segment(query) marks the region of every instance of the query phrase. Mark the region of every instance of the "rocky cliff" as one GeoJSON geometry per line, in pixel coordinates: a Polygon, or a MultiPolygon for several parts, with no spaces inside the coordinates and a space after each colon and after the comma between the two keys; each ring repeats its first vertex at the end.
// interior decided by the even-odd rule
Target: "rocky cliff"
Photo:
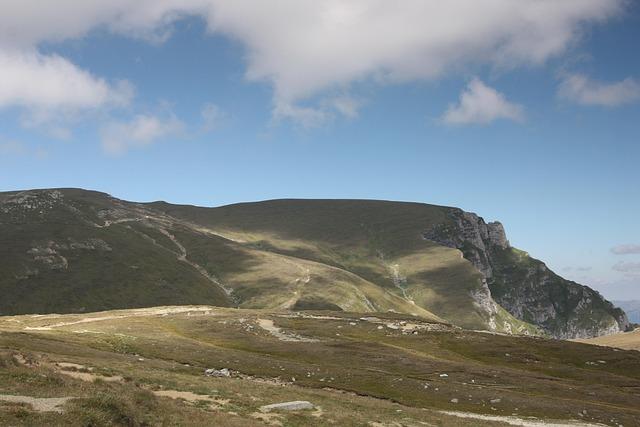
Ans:
{"type": "Polygon", "coordinates": [[[625,331],[629,328],[629,322],[624,312],[607,301],[596,291],[586,286],[564,279],[553,272],[542,262],[531,257],[526,253],[510,246],[502,224],[498,222],[486,223],[480,216],[457,209],[450,209],[448,220],[431,228],[422,234],[425,239],[450,247],[459,249],[463,254],[482,274],[494,300],[515,317],[526,322],[539,326],[554,338],[585,338],[625,331]]]}

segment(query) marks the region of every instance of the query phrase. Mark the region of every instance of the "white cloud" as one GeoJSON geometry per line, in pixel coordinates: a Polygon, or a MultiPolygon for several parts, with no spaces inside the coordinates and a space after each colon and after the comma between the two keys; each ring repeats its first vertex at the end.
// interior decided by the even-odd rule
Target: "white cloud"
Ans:
{"type": "Polygon", "coordinates": [[[35,0],[0,0],[0,47],[11,47],[26,48],[35,46],[44,41],[55,42],[82,37],[96,28],[105,29],[115,33],[161,41],[170,29],[170,25],[182,16],[208,13],[211,2],[207,0],[58,0],[54,2],[35,0]]]}
{"type": "Polygon", "coordinates": [[[443,122],[454,125],[473,124],[486,124],[499,119],[507,119],[517,121],[522,121],[524,117],[523,108],[522,106],[507,101],[505,97],[494,89],[485,85],[483,82],[476,78],[469,82],[466,89],[461,93],[458,105],[450,105],[448,109],[442,117],[443,122]]]}
{"type": "Polygon", "coordinates": [[[57,55],[43,55],[33,51],[0,51],[0,108],[10,106],[20,106],[37,111],[48,111],[61,108],[67,110],[98,108],[107,105],[123,106],[128,103],[132,95],[132,88],[127,82],[120,82],[111,84],[79,68],[67,60],[57,55]]]}
{"type": "MultiPolygon", "coordinates": [[[[585,24],[604,21],[620,12],[626,0],[451,0],[444,2],[417,0],[390,1],[386,0],[281,0],[277,2],[258,0],[83,0],[60,0],[52,2],[37,0],[0,0],[0,48],[32,48],[44,41],[52,42],[81,37],[98,27],[125,35],[161,40],[171,31],[171,23],[186,15],[198,15],[206,20],[210,31],[223,34],[240,41],[246,48],[247,80],[268,82],[274,87],[274,116],[298,118],[308,123],[326,120],[326,107],[302,106],[303,102],[332,91],[343,90],[353,83],[368,79],[389,83],[436,79],[446,73],[459,70],[468,65],[487,65],[507,68],[542,63],[550,57],[560,54],[578,39],[585,24]]],[[[349,116],[354,110],[339,103],[333,109],[349,116]]]]}
{"type": "Polygon", "coordinates": [[[631,77],[617,82],[609,83],[593,80],[581,74],[571,74],[564,77],[559,87],[558,93],[559,97],[582,105],[591,106],[596,106],[613,107],[635,102],[640,100],[640,83],[631,77]]]}
{"type": "Polygon", "coordinates": [[[622,244],[611,248],[611,252],[614,254],[618,255],[631,254],[640,254],[640,245],[632,244],[622,244]]]}
{"type": "Polygon", "coordinates": [[[104,126],[101,130],[101,139],[104,150],[109,154],[115,155],[123,153],[131,148],[147,146],[166,138],[179,135],[184,130],[184,124],[178,118],[171,114],[166,117],[162,117],[155,115],[148,115],[143,114],[135,116],[131,121],[113,121],[104,126]]]}
{"type": "Polygon", "coordinates": [[[287,0],[279,2],[277,8],[270,2],[240,0],[236,1],[214,1],[209,21],[212,30],[229,34],[242,41],[248,47],[248,64],[247,77],[251,80],[265,80],[274,84],[276,109],[310,97],[326,89],[344,86],[356,81],[372,77],[389,82],[400,82],[421,79],[433,79],[457,67],[477,63],[510,67],[525,64],[540,64],[551,56],[561,53],[575,40],[583,23],[605,19],[619,10],[621,2],[616,0],[535,0],[531,1],[489,0],[433,2],[419,1],[356,0],[348,2],[340,0],[287,0]]]}

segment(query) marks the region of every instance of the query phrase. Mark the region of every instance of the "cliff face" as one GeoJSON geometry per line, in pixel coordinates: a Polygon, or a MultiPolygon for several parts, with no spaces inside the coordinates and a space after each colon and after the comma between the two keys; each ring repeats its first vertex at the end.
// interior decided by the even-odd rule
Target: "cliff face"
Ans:
{"type": "Polygon", "coordinates": [[[437,225],[423,233],[424,238],[446,246],[459,249],[463,254],[482,274],[494,300],[515,317],[540,327],[553,337],[560,338],[585,338],[625,331],[629,326],[629,322],[624,312],[607,301],[597,292],[590,288],[562,278],[549,269],[544,263],[531,257],[526,253],[510,246],[503,227],[499,222],[486,223],[480,216],[457,209],[451,209],[448,221],[437,225]]]}

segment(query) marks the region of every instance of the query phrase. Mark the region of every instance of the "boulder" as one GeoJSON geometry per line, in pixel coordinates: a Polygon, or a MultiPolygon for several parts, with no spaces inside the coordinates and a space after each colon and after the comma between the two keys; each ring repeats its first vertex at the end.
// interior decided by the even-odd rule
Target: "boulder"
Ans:
{"type": "Polygon", "coordinates": [[[206,376],[219,377],[230,377],[231,375],[231,371],[227,368],[224,368],[220,369],[207,369],[205,370],[205,374],[206,376]]]}
{"type": "Polygon", "coordinates": [[[290,402],[286,402],[267,405],[260,407],[261,411],[282,410],[289,410],[287,411],[297,410],[314,409],[315,406],[311,403],[307,401],[292,401],[290,402]]]}

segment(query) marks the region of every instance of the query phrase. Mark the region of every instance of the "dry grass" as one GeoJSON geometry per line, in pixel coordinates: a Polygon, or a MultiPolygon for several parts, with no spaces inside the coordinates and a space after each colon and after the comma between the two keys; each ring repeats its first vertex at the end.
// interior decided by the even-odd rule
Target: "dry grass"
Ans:
{"type": "Polygon", "coordinates": [[[40,397],[77,397],[66,404],[63,413],[37,413],[22,405],[0,403],[0,424],[7,425],[208,425],[264,425],[259,408],[266,404],[303,399],[316,404],[321,410],[283,413],[266,421],[288,426],[393,424],[416,425],[423,421],[436,425],[500,425],[494,421],[461,418],[438,411],[460,411],[499,417],[510,416],[568,420],[635,425],[640,415],[640,353],[567,342],[464,331],[442,324],[390,313],[364,319],[361,314],[334,312],[279,313],[260,310],[244,310],[196,307],[191,310],[164,308],[153,310],[58,316],[21,316],[0,318],[0,394],[40,397]],[[85,381],[62,374],[61,367],[88,371],[97,376],[122,377],[123,382],[85,381]],[[268,319],[286,335],[311,338],[315,341],[286,341],[260,327],[258,319],[268,319]],[[204,377],[204,369],[224,367],[234,371],[230,378],[204,377]],[[202,399],[172,398],[199,395],[202,399]]]}
{"type": "Polygon", "coordinates": [[[590,339],[586,339],[574,340],[577,342],[602,346],[611,347],[629,350],[635,350],[640,351],[640,328],[636,328],[634,331],[598,337],[590,339]]]}

